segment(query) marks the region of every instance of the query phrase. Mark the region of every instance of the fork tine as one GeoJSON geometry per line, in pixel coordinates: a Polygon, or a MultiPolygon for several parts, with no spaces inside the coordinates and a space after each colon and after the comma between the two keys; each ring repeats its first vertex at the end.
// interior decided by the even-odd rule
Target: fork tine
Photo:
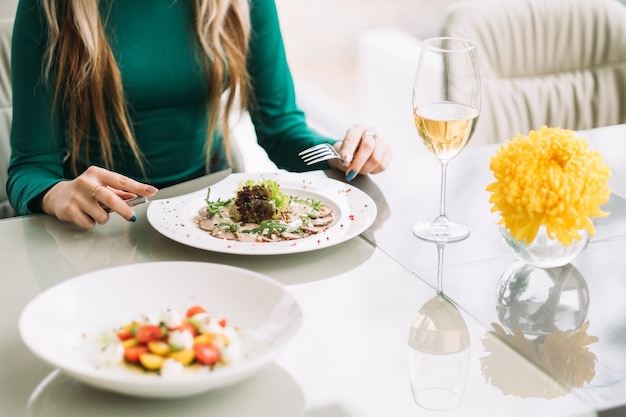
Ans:
{"type": "Polygon", "coordinates": [[[320,148],[320,149],[310,152],[300,157],[305,160],[314,158],[326,155],[332,155],[333,153],[327,148],[320,148]]]}
{"type": "Polygon", "coordinates": [[[322,143],[311,147],[306,149],[302,151],[298,154],[299,156],[304,157],[312,153],[322,151],[327,148],[327,144],[322,143]]]}
{"type": "Polygon", "coordinates": [[[313,159],[309,161],[304,161],[305,164],[310,165],[316,164],[319,162],[325,161],[329,159],[331,159],[338,158],[334,155],[332,155],[328,154],[328,155],[321,156],[318,158],[313,159]]]}
{"type": "Polygon", "coordinates": [[[332,154],[328,153],[328,154],[323,155],[313,159],[308,160],[304,160],[304,161],[306,165],[310,165],[326,160],[337,158],[334,154],[332,154]]]}
{"type": "Polygon", "coordinates": [[[342,159],[339,155],[331,145],[327,143],[317,145],[313,146],[299,153],[299,155],[302,159],[305,164],[309,165],[326,160],[335,158],[342,159]]]}
{"type": "Polygon", "coordinates": [[[316,151],[309,154],[303,158],[302,158],[304,162],[310,165],[311,164],[321,160],[330,159],[335,158],[335,155],[327,149],[324,150],[316,151]]]}

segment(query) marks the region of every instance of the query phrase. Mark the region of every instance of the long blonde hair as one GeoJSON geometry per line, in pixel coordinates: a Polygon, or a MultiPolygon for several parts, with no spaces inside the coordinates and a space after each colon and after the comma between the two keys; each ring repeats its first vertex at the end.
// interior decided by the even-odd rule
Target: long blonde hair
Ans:
{"type": "MultiPolygon", "coordinates": [[[[135,141],[124,96],[120,72],[106,38],[98,7],[98,0],[41,0],[48,24],[48,41],[43,70],[44,82],[54,82],[54,102],[62,104],[67,111],[66,117],[70,148],[70,161],[72,170],[77,174],[77,157],[84,143],[86,156],[89,151],[87,137],[94,126],[99,138],[101,155],[105,166],[110,169],[114,168],[112,138],[115,131],[120,132],[132,151],[142,171],[144,170],[141,152],[135,141]]],[[[207,99],[208,119],[206,149],[206,168],[210,170],[210,155],[215,132],[219,130],[222,134],[226,151],[230,163],[230,134],[228,119],[236,104],[243,109],[247,106],[250,81],[246,65],[246,60],[250,30],[249,6],[246,0],[194,0],[195,31],[202,49],[205,71],[210,88],[207,99]],[[221,94],[227,92],[224,102],[221,94]]]]}

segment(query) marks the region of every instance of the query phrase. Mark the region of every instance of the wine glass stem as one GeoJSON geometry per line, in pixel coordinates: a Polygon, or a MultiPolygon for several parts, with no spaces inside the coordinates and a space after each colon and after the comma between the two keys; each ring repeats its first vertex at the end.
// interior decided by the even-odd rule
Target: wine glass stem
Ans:
{"type": "Polygon", "coordinates": [[[441,160],[441,178],[440,201],[440,218],[445,218],[446,216],[445,202],[446,196],[446,186],[447,170],[448,160],[441,160]]]}
{"type": "Polygon", "coordinates": [[[438,258],[437,267],[437,291],[439,294],[443,294],[443,260],[445,244],[438,242],[437,245],[438,258]]]}

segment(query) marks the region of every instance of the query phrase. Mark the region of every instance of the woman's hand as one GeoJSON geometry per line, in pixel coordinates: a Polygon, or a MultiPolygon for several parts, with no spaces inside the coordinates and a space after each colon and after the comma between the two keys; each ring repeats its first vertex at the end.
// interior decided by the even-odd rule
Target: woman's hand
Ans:
{"type": "Polygon", "coordinates": [[[139,195],[149,197],[155,194],[157,189],[149,185],[141,183],[119,174],[99,167],[92,166],[74,180],[59,182],[46,193],[42,200],[42,209],[45,213],[53,215],[63,221],[72,222],[85,229],[91,229],[96,223],[103,224],[109,220],[109,210],[117,213],[129,221],[136,221],[134,210],[124,200],[139,195]]]}
{"type": "Polygon", "coordinates": [[[389,164],[391,159],[391,149],[383,138],[379,136],[373,128],[366,128],[360,125],[353,125],[347,132],[343,140],[334,144],[335,148],[342,157],[344,161],[336,159],[328,161],[332,167],[346,172],[346,180],[350,181],[358,174],[374,174],[379,173],[385,170],[389,164]]]}

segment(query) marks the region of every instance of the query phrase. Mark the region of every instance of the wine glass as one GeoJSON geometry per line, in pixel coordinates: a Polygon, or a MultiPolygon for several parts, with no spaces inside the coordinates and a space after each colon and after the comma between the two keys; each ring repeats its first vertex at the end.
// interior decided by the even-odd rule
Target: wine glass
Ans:
{"type": "Polygon", "coordinates": [[[413,233],[419,238],[433,242],[452,242],[462,240],[469,236],[470,232],[468,225],[451,221],[447,216],[445,210],[446,174],[448,162],[462,151],[469,141],[474,132],[480,111],[480,76],[474,43],[466,39],[446,37],[429,38],[423,42],[415,76],[413,92],[413,112],[415,125],[420,138],[428,150],[440,161],[441,169],[440,211],[438,216],[430,222],[418,222],[413,229],[413,233]]]}

